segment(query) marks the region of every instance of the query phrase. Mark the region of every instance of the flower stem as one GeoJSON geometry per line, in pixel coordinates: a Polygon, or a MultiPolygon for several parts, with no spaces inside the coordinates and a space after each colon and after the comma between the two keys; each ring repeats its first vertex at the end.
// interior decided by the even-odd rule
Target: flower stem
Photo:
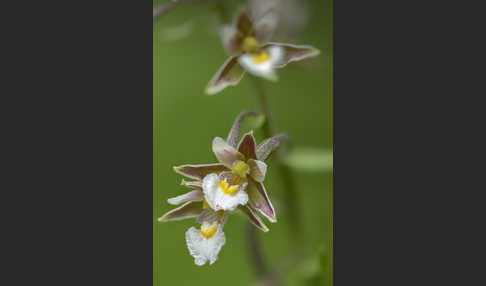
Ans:
{"type": "Polygon", "coordinates": [[[255,226],[248,222],[246,225],[247,229],[246,230],[247,236],[248,248],[251,260],[252,260],[255,271],[258,277],[262,277],[265,276],[267,270],[264,259],[262,251],[258,240],[255,226]]]}
{"type": "MultiPolygon", "coordinates": [[[[277,166],[283,182],[283,189],[285,193],[285,201],[289,216],[289,226],[292,238],[297,240],[300,232],[300,221],[296,191],[295,183],[293,174],[291,170],[283,161],[284,154],[280,148],[276,153],[277,157],[277,166]]],[[[275,135],[273,127],[273,120],[264,87],[263,86],[263,81],[259,78],[254,76],[250,76],[252,80],[257,98],[261,109],[265,117],[265,121],[262,127],[264,135],[267,138],[271,137],[275,135]]]]}

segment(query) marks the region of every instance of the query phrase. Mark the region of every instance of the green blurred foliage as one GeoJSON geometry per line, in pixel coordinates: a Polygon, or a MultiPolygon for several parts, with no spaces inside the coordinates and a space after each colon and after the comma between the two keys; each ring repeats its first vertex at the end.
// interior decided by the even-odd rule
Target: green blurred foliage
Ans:
{"type": "MultiPolygon", "coordinates": [[[[171,208],[166,199],[187,191],[180,184],[182,177],[173,172],[172,166],[189,163],[206,163],[217,162],[211,151],[211,140],[216,136],[226,137],[230,127],[237,114],[244,109],[258,110],[258,103],[252,90],[251,82],[246,76],[237,87],[230,87],[213,96],[206,96],[203,91],[207,83],[226,58],[217,33],[217,28],[221,23],[214,5],[197,4],[178,8],[154,21],[153,38],[154,141],[153,244],[154,285],[250,285],[257,281],[247,253],[245,241],[245,221],[242,216],[232,215],[224,229],[227,240],[215,264],[201,267],[195,265],[186,247],[185,232],[190,226],[197,226],[195,220],[159,224],[156,219],[171,208]]],[[[313,45],[321,50],[321,56],[298,63],[293,63],[283,69],[278,70],[279,82],[264,82],[277,132],[285,132],[291,136],[293,146],[297,148],[316,148],[320,150],[331,150],[333,142],[332,77],[332,1],[308,1],[311,7],[309,23],[300,35],[293,43],[313,45]]],[[[277,212],[278,224],[267,223],[270,229],[269,233],[259,233],[267,264],[274,267],[289,265],[281,278],[286,285],[332,285],[332,169],[309,172],[304,169],[298,169],[295,174],[302,220],[301,235],[306,240],[299,246],[315,256],[298,259],[287,256],[294,250],[292,239],[289,235],[288,214],[284,206],[281,180],[275,166],[275,157],[267,161],[269,168],[265,183],[267,190],[277,212]]],[[[248,128],[258,126],[258,122],[254,121],[242,124],[242,132],[246,132],[248,128]]],[[[258,141],[263,139],[260,130],[254,130],[258,141]]],[[[155,5],[167,1],[155,1],[155,5]]]]}
{"type": "Polygon", "coordinates": [[[292,168],[298,170],[313,172],[331,171],[333,168],[333,154],[331,149],[323,149],[303,147],[297,147],[292,150],[285,158],[285,163],[292,168]]]}

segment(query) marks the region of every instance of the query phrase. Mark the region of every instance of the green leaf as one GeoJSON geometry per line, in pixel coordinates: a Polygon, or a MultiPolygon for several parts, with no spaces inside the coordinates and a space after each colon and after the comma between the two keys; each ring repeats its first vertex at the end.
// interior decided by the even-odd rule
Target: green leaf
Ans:
{"type": "Polygon", "coordinates": [[[296,148],[290,152],[290,154],[286,157],[284,162],[290,167],[302,171],[315,172],[332,171],[333,167],[333,153],[331,149],[321,149],[315,148],[303,147],[301,148],[296,148]]]}

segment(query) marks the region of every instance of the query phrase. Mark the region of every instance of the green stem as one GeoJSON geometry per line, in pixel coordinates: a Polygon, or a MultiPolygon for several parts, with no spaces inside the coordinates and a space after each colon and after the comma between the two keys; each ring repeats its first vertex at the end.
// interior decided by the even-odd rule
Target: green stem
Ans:
{"type": "MultiPolygon", "coordinates": [[[[300,232],[300,218],[298,208],[298,204],[296,192],[296,188],[293,174],[291,170],[283,161],[283,157],[284,155],[281,149],[276,151],[277,159],[277,166],[283,182],[283,189],[285,193],[285,201],[289,216],[289,228],[293,239],[298,239],[300,232]]],[[[267,138],[271,137],[275,134],[273,127],[273,120],[262,80],[254,76],[250,76],[252,80],[255,89],[255,93],[259,102],[260,107],[265,117],[265,121],[262,127],[264,135],[267,138]]]]}
{"type": "Polygon", "coordinates": [[[267,267],[266,267],[262,251],[257,236],[256,227],[249,222],[246,225],[246,230],[248,247],[250,258],[253,263],[254,269],[258,277],[264,277],[267,271],[267,267]]]}

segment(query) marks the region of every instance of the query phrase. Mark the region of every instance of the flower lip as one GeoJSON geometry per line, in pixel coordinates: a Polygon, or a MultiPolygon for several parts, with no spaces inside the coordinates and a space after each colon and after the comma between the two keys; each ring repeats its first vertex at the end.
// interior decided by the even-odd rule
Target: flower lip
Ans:
{"type": "Polygon", "coordinates": [[[282,47],[276,46],[269,46],[268,48],[262,49],[257,53],[246,53],[242,55],[238,58],[238,61],[243,68],[254,75],[266,78],[272,80],[276,80],[277,78],[274,72],[274,69],[283,57],[284,55],[284,51],[282,47]]]}
{"type": "Polygon", "coordinates": [[[251,55],[251,59],[254,63],[259,64],[263,63],[269,60],[270,58],[270,54],[265,50],[261,50],[260,52],[254,53],[251,55]]]}
{"type": "Polygon", "coordinates": [[[201,234],[207,239],[209,239],[216,233],[217,229],[217,223],[213,223],[203,222],[200,229],[201,234]]]}
{"type": "Polygon", "coordinates": [[[230,179],[225,179],[223,175],[221,177],[216,174],[208,174],[203,180],[203,187],[204,199],[213,210],[216,211],[222,210],[227,211],[232,211],[239,205],[245,205],[248,201],[248,194],[243,190],[247,187],[247,182],[245,181],[237,185],[231,183],[234,182],[230,179]],[[226,183],[228,185],[225,192],[226,183]]]}
{"type": "Polygon", "coordinates": [[[238,191],[239,190],[239,186],[237,185],[229,185],[226,180],[221,180],[219,186],[225,194],[227,194],[231,195],[238,191]]]}
{"type": "MultiPolygon", "coordinates": [[[[204,265],[208,260],[211,265],[217,260],[219,253],[226,240],[221,224],[217,224],[216,230],[214,232],[209,238],[206,238],[202,231],[192,227],[186,232],[185,236],[188,249],[190,254],[194,257],[194,261],[196,265],[200,266],[204,265]]],[[[211,230],[212,232],[212,226],[210,226],[211,230]]]]}

